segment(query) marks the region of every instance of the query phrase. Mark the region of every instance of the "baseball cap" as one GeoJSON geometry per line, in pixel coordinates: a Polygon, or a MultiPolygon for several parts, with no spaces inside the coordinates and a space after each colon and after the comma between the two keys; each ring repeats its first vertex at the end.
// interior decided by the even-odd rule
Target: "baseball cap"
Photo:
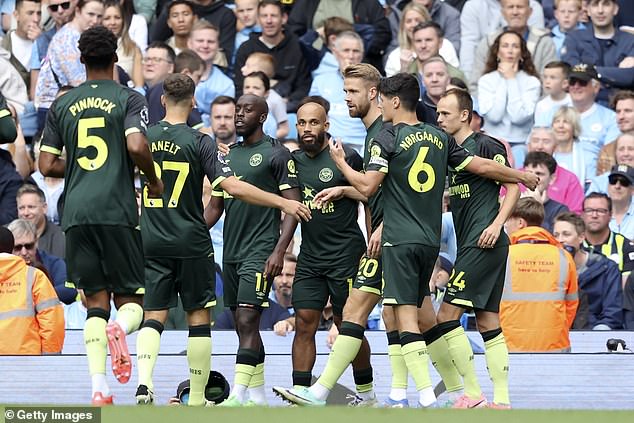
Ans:
{"type": "Polygon", "coordinates": [[[617,165],[613,166],[609,175],[610,182],[613,176],[619,175],[625,177],[629,181],[630,185],[634,185],[634,168],[627,165],[617,165]]]}
{"type": "Polygon", "coordinates": [[[568,75],[568,79],[575,79],[585,81],[589,81],[593,79],[597,80],[599,79],[597,71],[593,65],[589,64],[580,63],[572,67],[568,75]]]}
{"type": "MultiPolygon", "coordinates": [[[[205,399],[217,405],[229,397],[230,391],[230,385],[224,376],[219,372],[211,370],[209,375],[209,379],[205,388],[205,399]]],[[[186,404],[189,398],[190,386],[190,380],[188,379],[178,385],[176,396],[180,401],[182,403],[186,404]]]]}

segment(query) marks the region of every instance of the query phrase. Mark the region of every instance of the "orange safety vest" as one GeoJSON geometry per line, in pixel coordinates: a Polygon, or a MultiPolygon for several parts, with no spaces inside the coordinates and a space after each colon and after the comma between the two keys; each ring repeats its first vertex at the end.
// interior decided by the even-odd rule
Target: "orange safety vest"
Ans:
{"type": "Polygon", "coordinates": [[[63,308],[51,283],[44,273],[39,270],[27,265],[22,258],[9,254],[1,253],[0,261],[0,355],[34,355],[60,353],[64,342],[64,317],[63,308]]]}
{"type": "Polygon", "coordinates": [[[575,317],[578,304],[578,285],[575,264],[571,256],[551,234],[543,228],[531,226],[514,232],[510,237],[511,243],[507,267],[507,272],[500,309],[500,321],[509,351],[520,352],[570,352],[569,330],[575,317]]]}

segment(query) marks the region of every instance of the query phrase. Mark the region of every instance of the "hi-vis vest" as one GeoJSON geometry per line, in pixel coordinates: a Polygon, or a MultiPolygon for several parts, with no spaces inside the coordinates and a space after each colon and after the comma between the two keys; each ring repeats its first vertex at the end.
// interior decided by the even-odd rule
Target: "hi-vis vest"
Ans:
{"type": "Polygon", "coordinates": [[[551,234],[541,227],[527,227],[512,234],[504,290],[500,307],[500,320],[509,351],[522,352],[565,352],[570,350],[569,331],[575,316],[578,304],[578,292],[577,275],[574,262],[571,256],[551,234]]]}
{"type": "MultiPolygon", "coordinates": [[[[623,248],[626,238],[622,234],[611,231],[610,232],[608,239],[604,244],[601,244],[599,252],[613,261],[618,264],[619,270],[622,274],[629,275],[630,272],[624,273],[624,255],[623,248]]],[[[594,246],[589,244],[585,239],[584,241],[584,247],[594,249],[594,246]]]]}
{"type": "Polygon", "coordinates": [[[55,353],[61,352],[64,340],[64,319],[63,308],[51,283],[42,271],[27,265],[21,257],[2,253],[0,257],[0,340],[0,355],[35,355],[55,353]]]}

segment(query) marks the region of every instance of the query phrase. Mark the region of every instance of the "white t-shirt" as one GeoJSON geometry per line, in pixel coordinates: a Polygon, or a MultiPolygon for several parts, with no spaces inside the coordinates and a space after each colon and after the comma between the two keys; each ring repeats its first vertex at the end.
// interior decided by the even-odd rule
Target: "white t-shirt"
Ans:
{"type": "Polygon", "coordinates": [[[24,67],[28,71],[30,71],[30,65],[31,51],[34,44],[33,40],[25,40],[20,37],[14,32],[12,32],[11,37],[12,53],[19,61],[24,67]]]}

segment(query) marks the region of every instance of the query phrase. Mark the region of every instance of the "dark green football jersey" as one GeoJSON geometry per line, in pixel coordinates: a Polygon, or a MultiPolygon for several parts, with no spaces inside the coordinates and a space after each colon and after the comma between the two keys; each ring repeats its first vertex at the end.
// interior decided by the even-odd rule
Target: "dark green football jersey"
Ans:
{"type": "MultiPolygon", "coordinates": [[[[223,262],[235,263],[250,259],[259,259],[267,257],[271,254],[280,236],[281,212],[277,209],[252,205],[224,194],[225,216],[223,232],[224,243],[223,256],[223,262]]],[[[238,178],[255,186],[265,191],[277,194],[284,190],[298,187],[294,162],[288,149],[271,137],[265,136],[262,140],[250,145],[242,142],[232,145],[227,157],[227,161],[238,178]]]]}
{"type": "MultiPolygon", "coordinates": [[[[380,186],[376,193],[367,200],[371,215],[371,230],[373,231],[377,229],[377,228],[383,220],[382,189],[380,186]]],[[[364,171],[366,170],[371,156],[370,150],[372,142],[384,126],[391,126],[390,122],[384,124],[381,114],[371,125],[367,130],[365,141],[365,148],[363,162],[364,171]]]]}
{"type": "Polygon", "coordinates": [[[127,150],[126,135],[137,132],[145,134],[147,128],[148,110],[145,98],[137,92],[110,80],[86,81],[54,101],[48,113],[43,135],[41,151],[60,155],[64,146],[67,153],[65,176],[65,202],[62,224],[64,230],[77,225],[117,225],[135,227],[139,224],[134,185],[134,164],[127,150]]]}
{"type": "Polygon", "coordinates": [[[386,128],[379,133],[372,144],[368,171],[379,171],[387,174],[383,182],[384,222],[382,241],[384,246],[416,243],[438,248],[440,242],[442,206],[442,200],[448,165],[460,170],[470,162],[472,156],[457,144],[454,138],[433,126],[422,123],[411,125],[400,123],[390,128],[386,128]]]}
{"type": "MultiPolygon", "coordinates": [[[[496,181],[482,177],[467,171],[457,171],[450,168],[450,182],[449,186],[450,202],[454,223],[458,248],[471,247],[477,247],[477,243],[482,233],[495,219],[499,210],[499,197],[500,185],[496,181]]],[[[462,147],[474,155],[493,160],[504,165],[508,165],[506,149],[502,143],[484,134],[473,133],[463,141],[462,147]]],[[[506,232],[502,231],[495,246],[509,245],[509,241],[506,232]]]]}
{"type": "MultiPolygon", "coordinates": [[[[300,249],[300,256],[303,262],[316,267],[327,268],[357,261],[365,248],[365,240],[357,222],[358,216],[358,202],[347,197],[329,203],[321,208],[317,208],[313,200],[316,194],[325,189],[330,187],[350,185],[331,158],[328,147],[313,157],[308,156],[305,152],[298,150],[293,153],[303,202],[311,209],[312,219],[301,224],[302,243],[300,249]]],[[[354,170],[361,171],[363,164],[360,155],[350,148],[344,147],[347,162],[354,170]]]]}
{"type": "Polygon", "coordinates": [[[191,128],[185,124],[171,125],[163,120],[148,129],[147,137],[157,173],[162,178],[165,188],[162,198],[147,198],[147,188],[144,188],[142,203],[141,228],[145,257],[168,257],[185,258],[206,257],[212,253],[211,240],[203,215],[202,193],[204,175],[212,182],[212,190],[225,178],[234,174],[218,150],[216,144],[210,137],[191,128]]]}

